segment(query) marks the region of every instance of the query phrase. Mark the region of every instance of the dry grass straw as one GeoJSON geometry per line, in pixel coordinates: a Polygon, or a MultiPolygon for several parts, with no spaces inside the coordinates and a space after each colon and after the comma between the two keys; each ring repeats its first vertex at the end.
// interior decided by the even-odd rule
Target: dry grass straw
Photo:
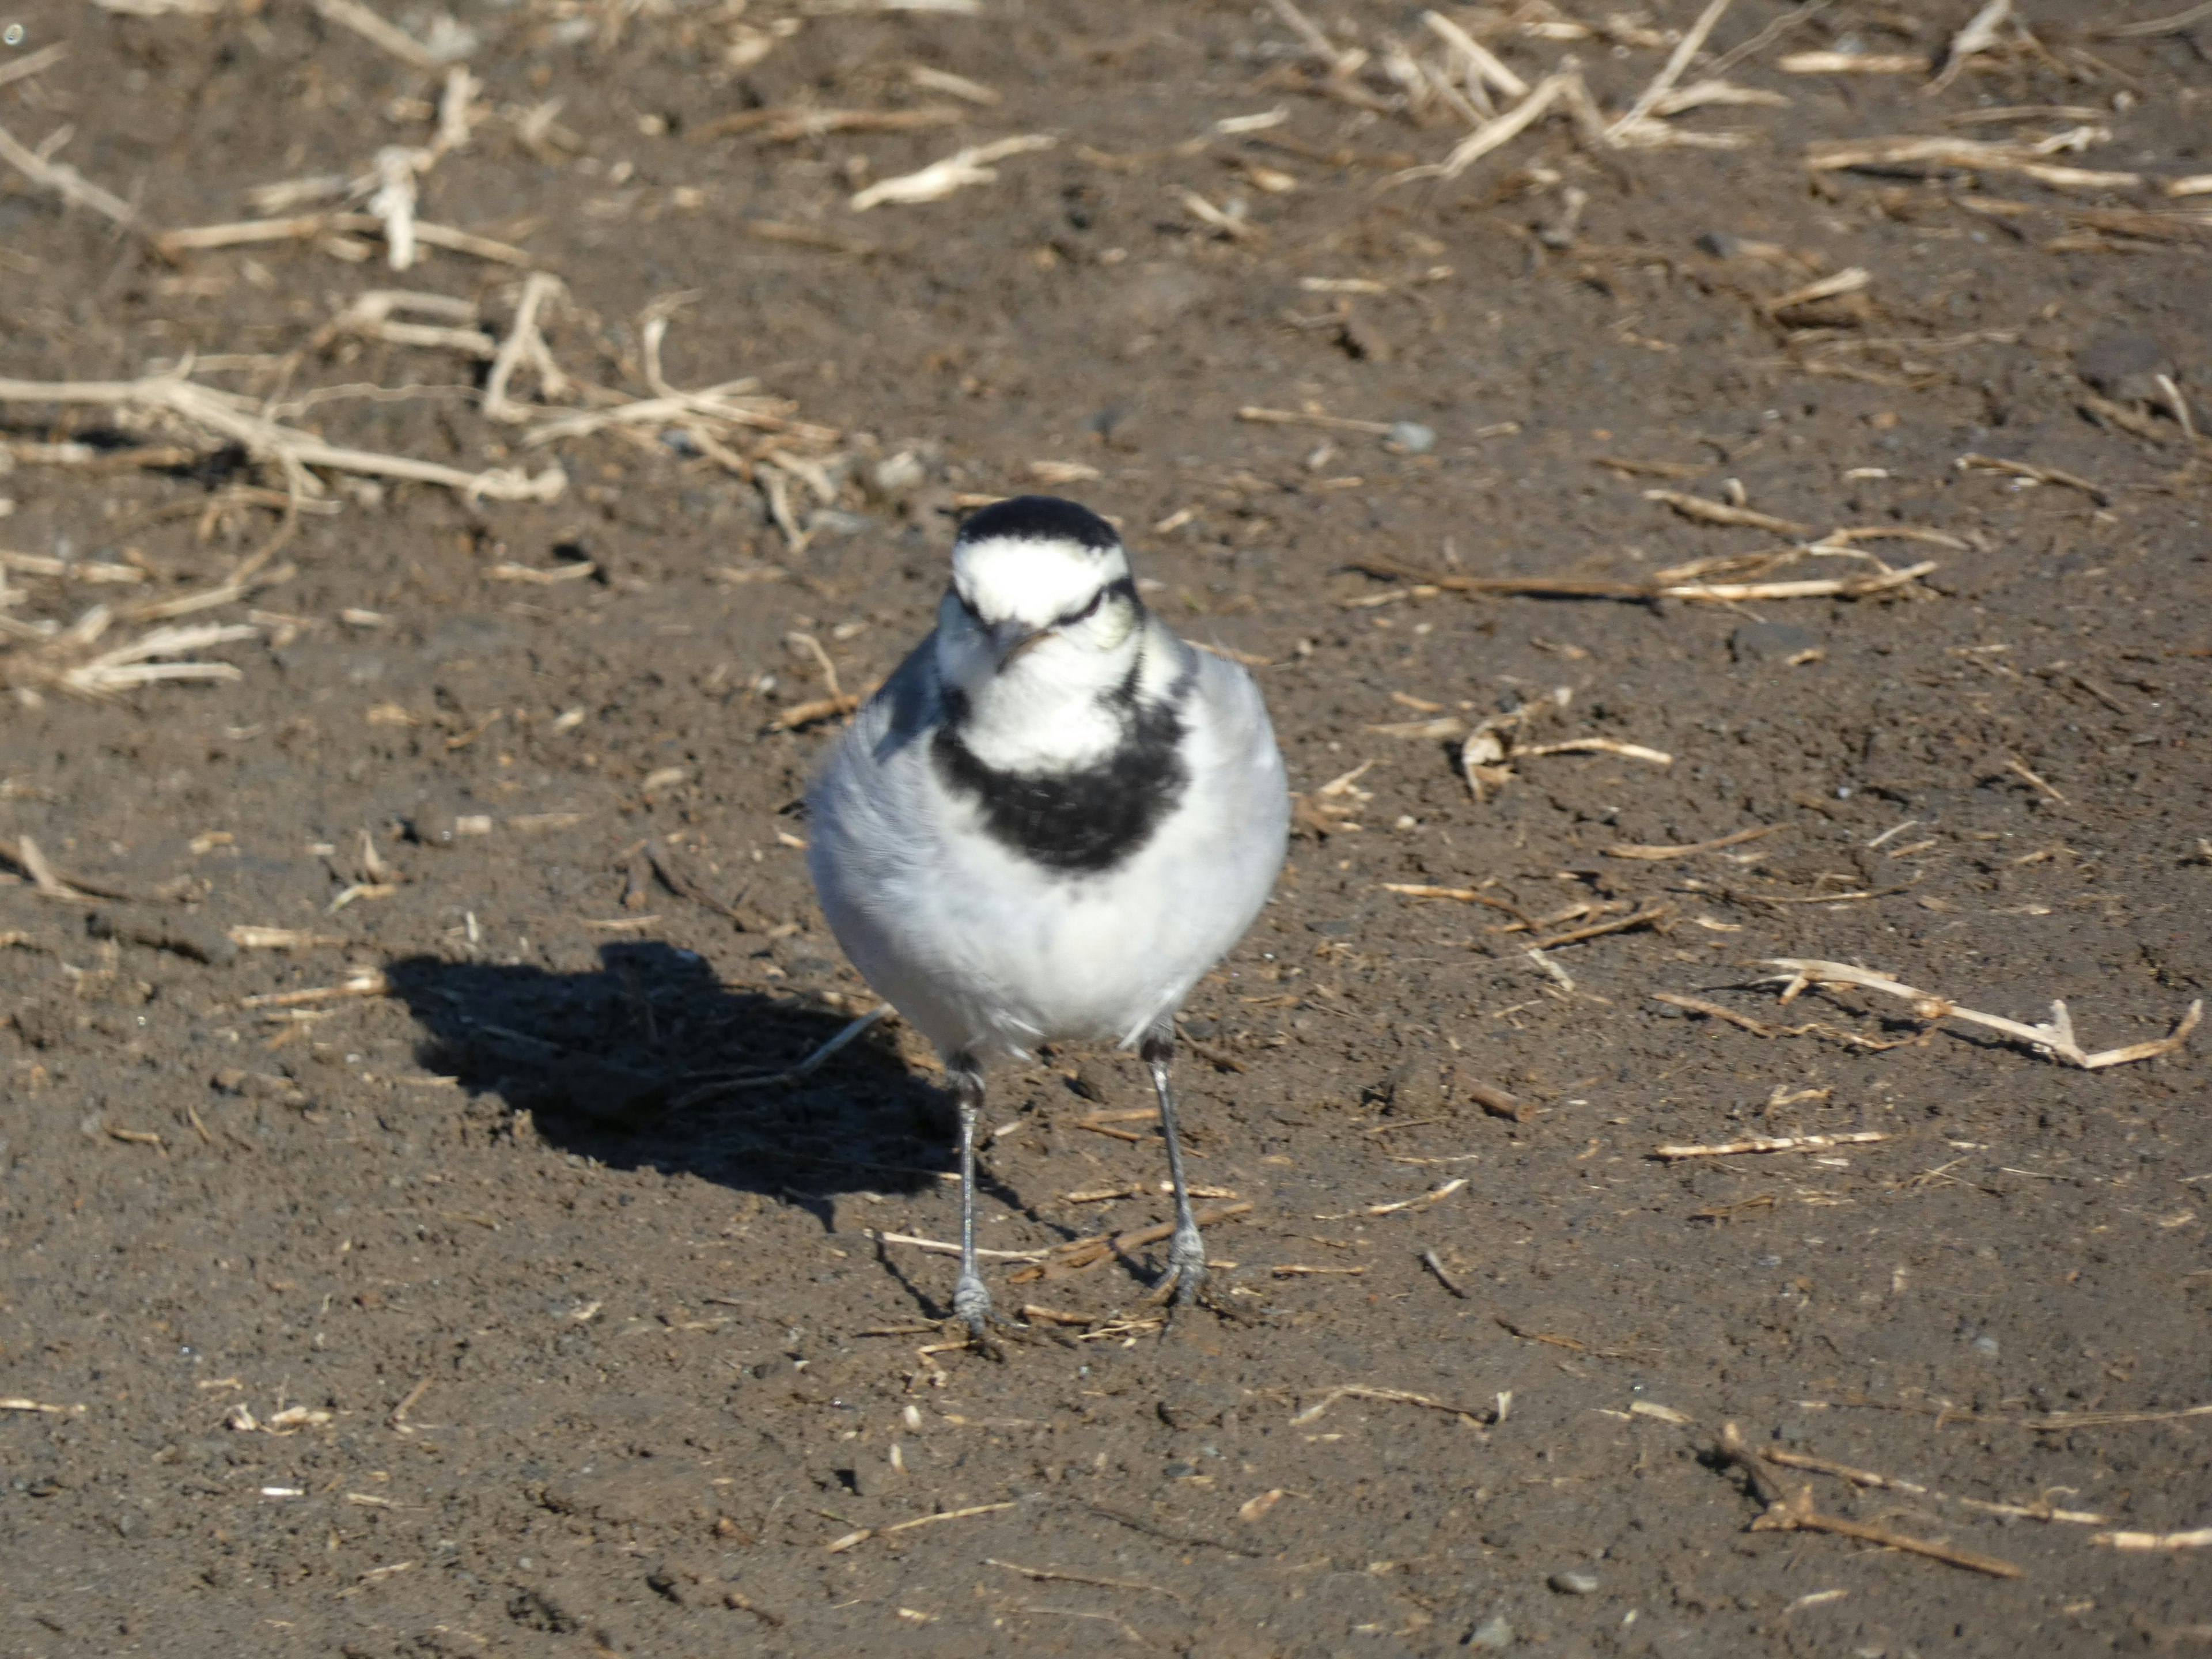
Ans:
{"type": "Polygon", "coordinates": [[[1058,141],[1054,135],[1040,133],[1012,137],[981,145],[968,147],[909,174],[883,179],[856,192],[848,204],[856,213],[883,204],[918,204],[940,200],[966,187],[994,181],[999,176],[989,164],[1017,155],[1052,148],[1058,141]]]}
{"type": "Polygon", "coordinates": [[[1751,827],[1701,842],[1681,845],[1615,845],[1601,849],[1607,856],[1650,861],[1667,861],[1743,844],[1776,832],[1787,826],[1778,824],[1751,827]]]}
{"type": "Polygon", "coordinates": [[[893,1535],[924,1527],[1014,1509],[1017,1504],[1006,1501],[937,1512],[878,1528],[861,1528],[848,1534],[825,1546],[827,1553],[840,1553],[874,1537],[893,1535]]]}
{"type": "Polygon", "coordinates": [[[343,27],[410,68],[433,73],[449,61],[386,20],[360,0],[310,0],[316,12],[326,20],[343,27]]]}
{"type": "Polygon", "coordinates": [[[475,472],[412,458],[330,445],[314,435],[265,416],[258,399],[209,386],[174,372],[144,375],[134,380],[36,382],[0,378],[0,403],[111,407],[120,422],[139,422],[197,438],[210,453],[234,443],[254,459],[276,465],[297,495],[319,498],[325,490],[307,469],[316,467],[359,475],[422,483],[453,489],[470,499],[548,501],[559,498],[567,479],[558,467],[532,477],[518,469],[489,469],[475,472]]]}
{"type": "Polygon", "coordinates": [[[1822,1514],[1814,1508],[1809,1484],[1793,1498],[1784,1494],[1745,1442],[1735,1423],[1723,1424],[1718,1449],[1721,1461],[1742,1471],[1755,1497],[1765,1505],[1764,1513],[1751,1523],[1753,1531],[1817,1531],[1848,1537],[1919,1555],[1967,1570],[2000,1577],[2023,1577],[2023,1570],[2010,1562],[1944,1544],[1910,1537],[1886,1528],[1822,1514]]]}
{"type": "Polygon", "coordinates": [[[1316,1420],[1341,1401],[1353,1399],[1384,1403],[1403,1403],[1447,1413],[1474,1426],[1483,1426],[1500,1420],[1502,1414],[1496,1407],[1477,1407],[1456,1404],[1414,1392],[1356,1383],[1336,1385],[1325,1390],[1319,1399],[1294,1415],[1290,1420],[1291,1426],[1300,1426],[1316,1420]]]}
{"type": "Polygon", "coordinates": [[[1842,1146],[1876,1143],[1890,1139],[1886,1132],[1866,1131],[1789,1137],[1750,1137],[1730,1142],[1713,1145],[1662,1145],[1655,1148],[1651,1156],[1667,1163],[1692,1158],[1785,1152],[1829,1151],[1842,1146]]]}
{"type": "Polygon", "coordinates": [[[1950,1018],[1997,1031],[2083,1069],[2099,1069],[2157,1058],[2179,1050],[2201,1020],[2203,1000],[2193,1000],[2168,1036],[2095,1053],[2085,1051],[2075,1039],[2069,1014],[2063,1000],[2053,1000],[2050,1022],[2038,1026],[1962,1008],[1941,995],[1908,987],[1887,975],[1841,963],[1816,959],[1773,958],[1768,963],[1785,971],[1769,978],[1786,982],[1780,1000],[1786,1004],[1813,985],[1842,985],[1878,992],[1911,1003],[1917,1016],[1931,1023],[1950,1018]]]}
{"type": "Polygon", "coordinates": [[[2189,1531],[2159,1534],[2137,1531],[2114,1531],[2094,1535],[2090,1542],[2128,1552],[2173,1552],[2185,1549],[2212,1548],[2212,1526],[2189,1531]]]}
{"type": "MultiPolygon", "coordinates": [[[[1458,760],[1462,776],[1478,802],[1486,799],[1489,790],[1512,781],[1515,765],[1526,758],[1601,752],[1662,768],[1672,765],[1674,756],[1665,751],[1611,737],[1586,736],[1540,744],[1528,740],[1534,726],[1563,717],[1572,702],[1572,688],[1560,686],[1547,697],[1531,700],[1510,711],[1485,718],[1474,727],[1460,747],[1458,760]]],[[[1460,726],[1455,718],[1370,728],[1400,736],[1437,738],[1456,735],[1460,726]]]]}
{"type": "Polygon", "coordinates": [[[1808,147],[1804,165],[1813,173],[1863,168],[1890,170],[1909,166],[2005,173],[2027,178],[2057,189],[2103,191],[2138,189],[2145,183],[2138,173],[2074,167],[2050,162],[2047,156],[2071,145],[2081,129],[2033,145],[1963,139],[1949,136],[1893,136],[1856,140],[1824,141],[1808,147]]]}
{"type": "Polygon", "coordinates": [[[72,166],[51,160],[44,151],[26,147],[3,129],[0,129],[0,161],[4,161],[34,183],[62,197],[65,201],[90,209],[123,228],[143,234],[150,234],[150,228],[135,207],[88,179],[72,166]]]}
{"type": "Polygon", "coordinates": [[[2055,1522],[2091,1525],[2106,1524],[2111,1517],[2100,1514],[2056,1508],[2045,1502],[2031,1504],[2016,1504],[1951,1496],[1922,1485],[1818,1457],[1771,1447],[1760,1448],[1762,1460],[1776,1465],[1829,1474],[1863,1488],[1893,1491],[2008,1519],[2028,1519],[2055,1522]]]}
{"type": "MultiPolygon", "coordinates": [[[[1174,1222],[1166,1222],[1115,1234],[1098,1234],[1069,1241],[1052,1249],[1045,1261],[1030,1263],[1008,1277],[1011,1284],[1062,1279],[1117,1256],[1127,1257],[1132,1250],[1169,1238],[1176,1230],[1174,1222]]],[[[1200,1228],[1250,1212],[1255,1206],[1248,1200],[1200,1212],[1194,1218],[1200,1228]]]]}

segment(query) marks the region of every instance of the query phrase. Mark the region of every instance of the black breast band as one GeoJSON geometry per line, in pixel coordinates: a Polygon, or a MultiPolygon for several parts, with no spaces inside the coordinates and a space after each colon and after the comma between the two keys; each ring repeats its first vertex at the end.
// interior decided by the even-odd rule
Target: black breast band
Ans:
{"type": "Polygon", "coordinates": [[[979,761],[961,736],[966,700],[947,687],[945,720],[933,738],[933,759],[948,787],[978,802],[988,832],[1002,843],[1050,869],[1074,873],[1102,873],[1120,866],[1142,848],[1182,795],[1189,777],[1179,750],[1184,726],[1171,702],[1151,707],[1124,702],[1125,738],[1108,757],[1092,766],[1063,772],[1031,774],[999,770],[979,761]]]}

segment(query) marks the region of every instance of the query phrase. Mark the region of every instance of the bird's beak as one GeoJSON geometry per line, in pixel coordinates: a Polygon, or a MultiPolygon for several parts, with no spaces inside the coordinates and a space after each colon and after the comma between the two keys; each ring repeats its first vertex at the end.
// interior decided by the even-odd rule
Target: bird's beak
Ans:
{"type": "Polygon", "coordinates": [[[1002,672],[1020,656],[1050,635],[1054,630],[1048,628],[1036,629],[1018,619],[1009,619],[992,626],[990,638],[999,672],[1002,672]]]}

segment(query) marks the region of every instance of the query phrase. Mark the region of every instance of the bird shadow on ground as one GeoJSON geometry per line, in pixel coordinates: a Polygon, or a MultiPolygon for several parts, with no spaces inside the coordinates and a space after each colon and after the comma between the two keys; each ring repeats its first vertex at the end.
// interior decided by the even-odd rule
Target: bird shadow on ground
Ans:
{"type": "Polygon", "coordinates": [[[390,963],[386,978],[427,1035],[417,1057],[427,1069],[456,1078],[470,1095],[472,1116],[499,1133],[523,1110],[550,1145],[617,1167],[685,1174],[803,1206],[834,1231],[836,1198],[860,1191],[915,1193],[934,1186],[952,1164],[951,1097],[912,1070],[879,1026],[803,1079],[684,1101],[721,1078],[779,1072],[799,1063],[844,1029],[849,1018],[805,1000],[729,990],[702,957],[655,941],[605,945],[597,972],[574,973],[417,956],[390,963]]]}

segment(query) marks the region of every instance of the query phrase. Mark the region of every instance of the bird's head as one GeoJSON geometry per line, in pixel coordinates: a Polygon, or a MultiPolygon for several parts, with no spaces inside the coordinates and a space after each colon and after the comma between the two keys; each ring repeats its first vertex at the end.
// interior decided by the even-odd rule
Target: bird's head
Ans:
{"type": "Polygon", "coordinates": [[[960,530],[953,549],[951,585],[940,607],[938,634],[940,668],[951,682],[973,696],[1013,681],[1071,692],[1103,691],[1125,680],[1143,612],[1120,538],[1104,520],[1077,503],[1047,496],[1022,496],[995,503],[972,516],[960,530]]]}

